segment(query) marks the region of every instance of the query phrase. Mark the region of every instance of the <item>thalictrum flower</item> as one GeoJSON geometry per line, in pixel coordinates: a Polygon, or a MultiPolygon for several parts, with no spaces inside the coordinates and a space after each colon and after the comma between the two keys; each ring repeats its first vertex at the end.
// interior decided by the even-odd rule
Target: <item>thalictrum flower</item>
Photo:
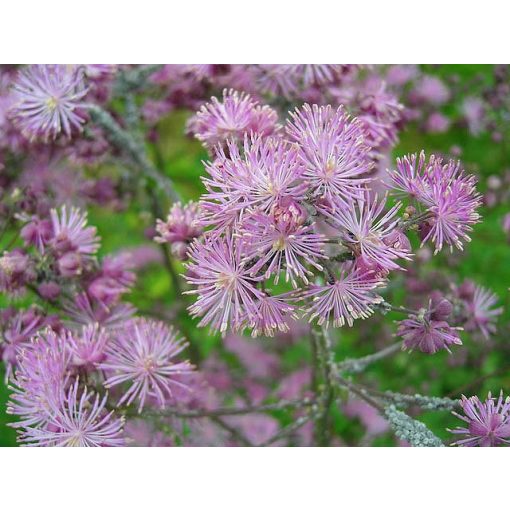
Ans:
{"type": "Polygon", "coordinates": [[[107,399],[106,395],[102,397],[92,392],[88,392],[86,388],[80,389],[78,379],[70,387],[65,397],[61,401],[52,403],[48,419],[44,424],[38,427],[27,427],[21,435],[20,441],[31,446],[70,447],[107,447],[124,446],[123,430],[124,418],[116,418],[113,411],[107,412],[105,407],[107,399]]]}
{"type": "Polygon", "coordinates": [[[139,413],[150,398],[154,399],[160,407],[165,407],[168,401],[174,398],[174,390],[188,387],[181,380],[182,376],[192,374],[193,366],[187,361],[180,361],[177,357],[188,345],[170,328],[163,323],[155,321],[140,319],[136,319],[124,325],[124,327],[115,331],[107,348],[105,361],[99,367],[107,372],[108,377],[104,384],[108,388],[123,384],[128,386],[119,401],[118,405],[130,405],[134,400],[138,401],[139,413]]]}
{"type": "Polygon", "coordinates": [[[305,265],[312,266],[319,270],[323,269],[319,262],[320,258],[326,258],[323,252],[324,236],[315,232],[315,224],[304,224],[291,218],[281,217],[278,212],[270,214],[256,212],[245,219],[240,230],[243,243],[243,254],[246,261],[256,259],[251,269],[251,275],[258,275],[262,270],[266,279],[275,274],[275,283],[279,281],[280,272],[284,270],[286,275],[285,279],[292,282],[293,286],[297,288],[296,277],[308,284],[308,276],[313,274],[305,265]]]}
{"type": "Polygon", "coordinates": [[[400,258],[410,260],[411,257],[406,243],[395,242],[395,233],[398,229],[398,220],[396,216],[402,204],[398,203],[384,213],[385,200],[370,199],[367,193],[364,198],[359,198],[348,207],[338,208],[331,213],[327,213],[334,225],[342,229],[341,237],[344,243],[352,250],[356,257],[361,257],[366,263],[377,265],[387,270],[393,270],[401,268],[395,261],[400,258]]]}
{"type": "Polygon", "coordinates": [[[374,306],[384,300],[374,292],[383,282],[373,277],[371,273],[365,273],[352,268],[351,264],[345,263],[341,266],[340,275],[334,282],[328,282],[323,285],[312,285],[302,294],[303,298],[312,300],[306,311],[310,321],[316,320],[319,325],[325,324],[328,328],[331,322],[335,327],[342,327],[346,323],[351,327],[355,319],[365,319],[374,313],[374,306]]]}
{"type": "Polygon", "coordinates": [[[197,301],[188,308],[192,315],[202,317],[199,326],[210,324],[213,329],[225,332],[229,326],[234,329],[241,327],[245,317],[258,317],[257,301],[264,294],[253,285],[261,278],[251,276],[250,270],[241,259],[241,249],[239,241],[235,241],[230,235],[225,238],[217,238],[204,242],[195,242],[190,249],[190,257],[191,261],[187,266],[188,274],[185,279],[197,288],[186,293],[198,295],[197,301]]]}
{"type": "Polygon", "coordinates": [[[202,218],[201,223],[205,226],[213,226],[216,233],[220,233],[238,222],[245,210],[256,210],[269,211],[271,207],[286,197],[298,202],[304,198],[307,186],[302,179],[303,165],[299,158],[297,149],[283,140],[272,138],[245,138],[241,153],[238,145],[228,142],[228,156],[224,150],[218,150],[215,161],[206,165],[209,176],[202,179],[207,190],[201,201],[202,218]]]}
{"type": "Polygon", "coordinates": [[[73,132],[82,130],[82,125],[85,121],[84,108],[84,99],[88,89],[83,81],[83,68],[64,65],[32,65],[21,70],[18,77],[13,86],[15,99],[11,112],[15,123],[18,125],[24,135],[31,140],[39,139],[46,142],[56,139],[61,133],[69,138],[73,132]]]}
{"type": "Polygon", "coordinates": [[[193,132],[197,138],[210,148],[216,145],[233,139],[242,141],[245,135],[258,134],[265,136],[273,134],[277,128],[277,122],[278,118],[276,112],[268,106],[261,106],[247,94],[224,89],[222,102],[213,96],[210,103],[206,103],[189,123],[189,130],[193,132]]]}
{"type": "Polygon", "coordinates": [[[370,180],[367,175],[371,165],[368,156],[369,147],[365,143],[363,128],[357,120],[349,117],[341,106],[336,111],[329,106],[305,105],[291,114],[292,120],[287,123],[287,133],[291,140],[299,146],[299,155],[305,166],[303,177],[308,184],[313,197],[326,199],[335,207],[343,207],[360,196],[361,187],[370,180]]]}
{"type": "Polygon", "coordinates": [[[87,226],[87,214],[74,207],[69,209],[64,205],[59,210],[51,209],[51,216],[53,231],[53,237],[52,242],[56,251],[64,254],[68,252],[73,251],[85,256],[90,256],[97,252],[99,246],[99,239],[96,235],[97,231],[95,227],[87,226]]]}
{"type": "Polygon", "coordinates": [[[461,434],[466,436],[465,438],[455,442],[454,444],[459,446],[470,447],[480,446],[484,447],[501,445],[510,443],[510,397],[504,399],[502,391],[496,402],[489,392],[487,400],[483,402],[476,396],[466,398],[463,394],[461,403],[464,414],[463,416],[455,412],[453,414],[462,420],[467,423],[467,427],[460,427],[449,431],[455,434],[461,434]]]}

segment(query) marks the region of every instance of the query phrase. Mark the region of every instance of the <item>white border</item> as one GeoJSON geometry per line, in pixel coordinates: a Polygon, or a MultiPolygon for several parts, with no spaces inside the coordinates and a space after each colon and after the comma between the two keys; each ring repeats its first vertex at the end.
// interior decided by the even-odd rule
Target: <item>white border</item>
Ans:
{"type": "Polygon", "coordinates": [[[278,509],[307,510],[336,508],[429,510],[434,508],[488,508],[493,503],[505,507],[505,500],[507,454],[504,449],[448,448],[428,449],[394,448],[285,448],[260,449],[238,448],[67,449],[25,449],[1,450],[2,508],[52,508],[52,510],[106,509],[213,508],[244,510],[278,509]]]}
{"type": "Polygon", "coordinates": [[[200,0],[188,1],[140,0],[71,2],[67,0],[25,0],[17,2],[4,2],[0,8],[0,60],[5,63],[30,62],[88,62],[92,61],[126,63],[184,62],[270,63],[323,62],[388,63],[430,62],[439,63],[491,63],[505,61],[508,57],[508,35],[509,3],[502,0],[486,0],[482,2],[470,0],[430,0],[424,1],[402,0],[337,0],[284,1],[266,0],[200,0]]]}

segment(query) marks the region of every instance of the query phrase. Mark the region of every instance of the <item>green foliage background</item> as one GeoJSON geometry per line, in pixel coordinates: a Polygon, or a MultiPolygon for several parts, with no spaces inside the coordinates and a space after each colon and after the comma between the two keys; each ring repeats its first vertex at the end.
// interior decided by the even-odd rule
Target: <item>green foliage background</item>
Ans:
{"type": "MultiPolygon", "coordinates": [[[[469,335],[463,333],[464,347],[468,352],[466,363],[453,367],[448,364],[448,354],[444,352],[431,356],[402,353],[371,366],[364,375],[365,381],[376,382],[380,389],[439,396],[458,396],[462,393],[484,395],[489,391],[497,392],[502,389],[508,394],[510,387],[510,342],[508,338],[510,269],[510,246],[501,226],[502,218],[509,208],[507,203],[494,208],[482,210],[483,221],[475,227],[471,241],[455,267],[449,268],[447,253],[434,257],[429,266],[454,273],[458,282],[470,278],[497,293],[505,309],[504,315],[500,317],[498,335],[490,346],[490,353],[486,353],[488,346],[472,340],[469,335]]],[[[394,157],[424,149],[428,152],[448,152],[453,145],[461,146],[463,152],[461,157],[467,169],[480,175],[482,193],[486,176],[494,174],[500,175],[510,167],[510,160],[506,150],[507,139],[496,145],[486,133],[474,138],[463,127],[453,128],[445,134],[426,135],[408,126],[400,135],[400,141],[394,152],[394,157]]],[[[208,157],[197,142],[184,137],[183,132],[187,113],[177,111],[160,125],[161,138],[156,147],[152,147],[154,157],[158,156],[166,172],[175,182],[181,195],[187,199],[197,199],[202,191],[200,177],[203,173],[202,160],[208,157]]],[[[89,222],[97,226],[102,239],[102,254],[146,242],[142,233],[149,225],[145,208],[134,199],[131,207],[125,212],[117,213],[97,208],[89,209],[89,222]]],[[[151,309],[156,301],[170,307],[176,298],[170,278],[164,268],[153,265],[139,276],[138,284],[128,299],[142,311],[151,309]]],[[[337,359],[371,354],[375,346],[365,340],[361,342],[356,327],[340,331],[341,337],[337,342],[337,359]]],[[[445,77],[454,73],[468,84],[475,75],[482,73],[486,84],[492,81],[492,66],[470,65],[450,65],[426,70],[445,77]]],[[[204,357],[212,350],[221,348],[220,338],[196,327],[196,322],[184,316],[186,327],[184,332],[204,357]]],[[[363,433],[360,424],[343,416],[340,411],[334,411],[334,428],[348,443],[356,444],[363,433]]],[[[454,426],[457,420],[446,412],[429,412],[421,415],[421,419],[441,438],[449,440],[445,427],[454,426]]],[[[9,390],[0,381],[0,446],[15,446],[15,432],[5,424],[11,419],[4,413],[9,390]]],[[[290,370],[309,355],[307,346],[298,344],[283,352],[283,366],[290,370]]],[[[455,97],[444,110],[455,116],[463,97],[455,97]]],[[[395,439],[389,434],[378,439],[375,445],[393,445],[395,439]]],[[[398,317],[388,314],[386,323],[392,328],[391,320],[398,317]]],[[[397,291],[394,297],[400,300],[405,296],[397,291]]],[[[0,380],[3,381],[3,368],[0,363],[0,380]]],[[[282,424],[290,418],[282,415],[282,424]]],[[[371,333],[376,336],[378,332],[375,326],[371,333]]],[[[0,305],[5,304],[0,295],[0,305]]]]}

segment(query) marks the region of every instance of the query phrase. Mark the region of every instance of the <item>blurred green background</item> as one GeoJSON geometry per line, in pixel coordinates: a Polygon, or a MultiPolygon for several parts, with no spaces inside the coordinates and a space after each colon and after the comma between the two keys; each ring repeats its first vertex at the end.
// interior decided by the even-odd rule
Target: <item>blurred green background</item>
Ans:
{"type": "MultiPolygon", "coordinates": [[[[465,350],[462,362],[452,364],[450,355],[444,351],[431,357],[420,353],[402,353],[371,366],[363,376],[364,383],[373,383],[381,389],[408,393],[417,392],[429,395],[458,397],[460,393],[484,395],[489,391],[496,393],[510,388],[510,344],[508,340],[510,268],[510,246],[502,228],[502,218],[509,209],[507,204],[482,209],[483,221],[474,228],[472,239],[461,256],[455,255],[455,265],[451,263],[447,252],[433,258],[428,264],[453,275],[458,284],[465,278],[469,278],[498,294],[500,302],[506,308],[499,320],[497,336],[488,345],[475,340],[463,333],[464,346],[458,350],[465,350]]],[[[454,127],[444,134],[425,134],[408,125],[401,134],[393,156],[419,151],[449,153],[452,146],[459,146],[462,150],[461,158],[467,170],[480,176],[480,191],[485,191],[485,179],[491,175],[502,175],[510,166],[510,162],[505,150],[505,142],[496,145],[487,133],[474,138],[463,127],[454,127]]],[[[189,113],[175,112],[159,126],[161,140],[151,150],[168,175],[174,180],[182,196],[188,199],[197,199],[203,190],[200,177],[203,173],[202,161],[208,157],[199,144],[183,136],[184,124],[189,113]]],[[[143,230],[150,226],[145,204],[133,200],[130,210],[120,213],[95,208],[89,209],[89,222],[97,227],[102,238],[102,254],[146,242],[143,230]]],[[[141,273],[136,287],[127,299],[142,311],[153,310],[155,302],[159,308],[171,307],[175,299],[175,290],[166,270],[156,264],[141,273]]],[[[400,317],[389,314],[383,322],[375,319],[372,327],[369,320],[363,325],[363,342],[360,338],[360,328],[343,329],[337,344],[338,359],[369,354],[375,350],[373,343],[366,341],[366,328],[370,329],[369,336],[377,335],[382,323],[393,329],[392,320],[400,317]]],[[[475,76],[481,75],[486,83],[491,83],[493,72],[492,66],[468,65],[451,65],[438,67],[427,66],[427,71],[447,79],[454,73],[468,85],[475,76]]],[[[195,327],[196,322],[180,312],[185,334],[204,357],[213,349],[221,349],[221,339],[195,327]]],[[[334,428],[348,443],[356,444],[364,430],[357,421],[347,418],[339,411],[334,410],[334,428]]],[[[445,428],[457,425],[457,420],[446,412],[428,412],[420,416],[438,436],[446,440],[449,435],[445,428]]],[[[5,424],[11,419],[4,413],[9,390],[0,382],[0,446],[15,446],[15,432],[5,424]]],[[[296,344],[283,352],[283,366],[290,369],[309,355],[307,345],[296,344]]],[[[460,107],[462,97],[454,97],[443,111],[454,116],[460,107]]],[[[389,433],[377,439],[375,445],[393,445],[395,438],[389,433]]],[[[399,289],[392,297],[403,302],[404,292],[399,289]]],[[[289,420],[289,416],[282,416],[282,424],[289,420]]],[[[3,367],[0,366],[0,377],[3,382],[3,367]]],[[[477,93],[468,89],[469,96],[477,93]]],[[[0,296],[0,305],[5,305],[0,296]]]]}

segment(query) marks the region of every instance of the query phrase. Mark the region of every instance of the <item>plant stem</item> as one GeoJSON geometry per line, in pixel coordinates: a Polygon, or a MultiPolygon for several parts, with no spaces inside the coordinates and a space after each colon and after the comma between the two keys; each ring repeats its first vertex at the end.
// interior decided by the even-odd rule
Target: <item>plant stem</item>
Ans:
{"type": "Polygon", "coordinates": [[[136,165],[140,167],[142,173],[155,182],[155,183],[168,197],[172,202],[176,202],[181,199],[175,189],[173,182],[167,177],[159,173],[147,157],[145,149],[130,133],[122,128],[108,112],[95,105],[88,105],[88,110],[93,121],[103,128],[111,142],[119,149],[129,156],[136,165]]]}

